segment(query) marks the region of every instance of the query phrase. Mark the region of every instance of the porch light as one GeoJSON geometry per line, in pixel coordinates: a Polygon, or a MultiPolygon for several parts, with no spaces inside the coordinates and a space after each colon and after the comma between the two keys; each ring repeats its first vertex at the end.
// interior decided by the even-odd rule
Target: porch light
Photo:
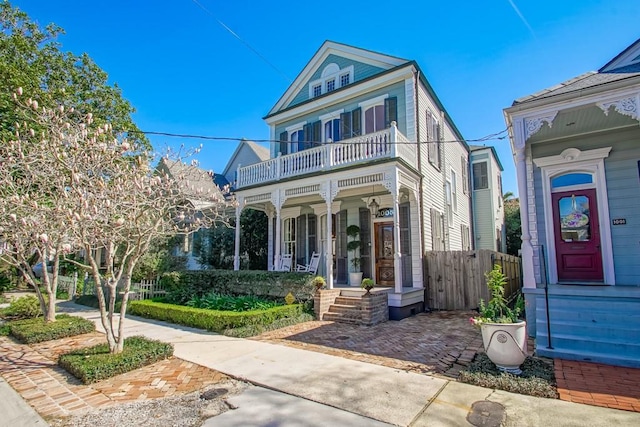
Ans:
{"type": "Polygon", "coordinates": [[[374,197],[371,202],[370,202],[368,206],[370,210],[374,213],[374,216],[378,211],[380,206],[376,201],[374,197]]]}

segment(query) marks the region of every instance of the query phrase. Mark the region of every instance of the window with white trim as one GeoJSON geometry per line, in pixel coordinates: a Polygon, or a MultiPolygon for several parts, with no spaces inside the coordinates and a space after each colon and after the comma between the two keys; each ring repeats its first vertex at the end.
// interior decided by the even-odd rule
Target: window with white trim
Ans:
{"type": "Polygon", "coordinates": [[[340,88],[348,85],[353,81],[354,69],[353,65],[340,69],[338,65],[334,63],[329,63],[323,70],[319,79],[314,80],[309,83],[309,97],[313,98],[338,89],[337,84],[338,82],[340,84],[340,88]]]}
{"type": "Polygon", "coordinates": [[[451,173],[451,184],[452,202],[453,212],[457,212],[458,209],[457,204],[457,179],[456,172],[452,169],[450,173],[451,173]]]}
{"type": "Polygon", "coordinates": [[[466,251],[471,250],[470,239],[470,229],[469,225],[461,224],[461,236],[462,250],[466,251]]]}
{"type": "Polygon", "coordinates": [[[326,92],[330,92],[334,90],[335,90],[335,82],[336,82],[335,78],[333,79],[331,79],[326,82],[326,92]]]}
{"type": "Polygon", "coordinates": [[[304,131],[301,129],[298,130],[292,131],[289,132],[289,140],[290,142],[289,153],[293,153],[304,150],[304,131]]]}
{"type": "Polygon", "coordinates": [[[295,249],[296,245],[296,218],[287,218],[283,220],[283,243],[282,254],[292,254],[294,259],[296,259],[295,255],[296,255],[295,249]]]}
{"type": "Polygon", "coordinates": [[[323,128],[323,142],[335,142],[340,141],[340,119],[330,119],[325,122],[323,128]]]}
{"type": "Polygon", "coordinates": [[[453,218],[452,195],[452,186],[451,181],[447,180],[445,184],[445,191],[446,207],[447,221],[450,227],[454,226],[453,225],[453,218]]]}

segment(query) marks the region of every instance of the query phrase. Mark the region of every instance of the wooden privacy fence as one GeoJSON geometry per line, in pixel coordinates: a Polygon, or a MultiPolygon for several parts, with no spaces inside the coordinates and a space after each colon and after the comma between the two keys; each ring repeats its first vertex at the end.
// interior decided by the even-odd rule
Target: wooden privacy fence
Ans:
{"type": "Polygon", "coordinates": [[[428,308],[438,310],[461,310],[476,309],[481,298],[487,301],[490,297],[486,282],[485,274],[491,270],[494,264],[500,265],[507,279],[507,283],[505,287],[505,297],[510,301],[514,300],[520,292],[521,286],[521,258],[489,250],[482,249],[474,251],[430,251],[425,253],[425,273],[426,303],[428,308]]]}

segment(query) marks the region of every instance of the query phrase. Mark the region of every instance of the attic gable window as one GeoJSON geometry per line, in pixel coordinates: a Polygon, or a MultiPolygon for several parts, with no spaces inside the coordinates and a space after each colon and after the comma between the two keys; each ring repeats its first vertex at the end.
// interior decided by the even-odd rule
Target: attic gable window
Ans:
{"type": "Polygon", "coordinates": [[[345,86],[349,84],[353,81],[354,69],[353,65],[341,69],[336,63],[329,63],[323,70],[319,79],[314,80],[309,83],[309,97],[312,98],[328,93],[345,86]]]}

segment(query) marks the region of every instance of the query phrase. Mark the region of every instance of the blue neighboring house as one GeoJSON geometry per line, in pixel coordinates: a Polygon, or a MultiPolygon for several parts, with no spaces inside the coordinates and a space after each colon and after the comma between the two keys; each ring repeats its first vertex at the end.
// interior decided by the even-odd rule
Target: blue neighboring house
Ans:
{"type": "Polygon", "coordinates": [[[537,353],[546,356],[640,367],[640,39],[597,71],[586,73],[547,89],[518,99],[504,111],[515,156],[519,194],[521,202],[523,273],[529,333],[536,338],[537,353]]]}

